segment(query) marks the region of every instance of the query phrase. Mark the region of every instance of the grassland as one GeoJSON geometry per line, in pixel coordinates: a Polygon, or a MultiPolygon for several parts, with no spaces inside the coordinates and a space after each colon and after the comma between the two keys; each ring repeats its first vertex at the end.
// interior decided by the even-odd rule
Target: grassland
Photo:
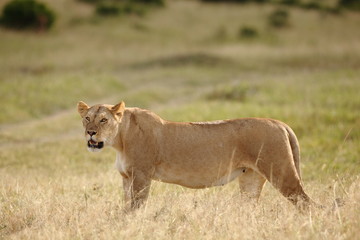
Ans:
{"type": "Polygon", "coordinates": [[[202,4],[194,1],[168,1],[166,8],[151,11],[143,17],[132,16],[101,19],[93,15],[91,6],[70,0],[49,1],[48,2],[57,12],[59,20],[55,28],[46,34],[17,32],[0,29],[0,141],[0,238],[11,239],[200,239],[358,239],[360,220],[360,129],[359,111],[360,107],[360,15],[349,12],[335,15],[289,8],[291,24],[288,28],[278,30],[267,27],[266,16],[276,7],[271,5],[202,4]],[[122,211],[122,193],[120,176],[113,168],[114,151],[107,149],[100,154],[91,154],[86,151],[80,119],[76,112],[76,104],[79,99],[91,103],[115,103],[123,99],[128,106],[148,107],[166,119],[177,121],[200,121],[244,117],[266,117],[279,119],[289,124],[298,135],[302,151],[302,169],[305,189],[313,199],[326,205],[327,209],[313,209],[310,214],[301,214],[268,183],[257,206],[242,200],[235,182],[221,188],[192,190],[169,184],[154,183],[147,206],[127,216],[122,211]],[[253,40],[238,39],[239,27],[249,24],[259,30],[259,37],[253,40]],[[333,209],[333,199],[344,198],[345,206],[333,209]]]}

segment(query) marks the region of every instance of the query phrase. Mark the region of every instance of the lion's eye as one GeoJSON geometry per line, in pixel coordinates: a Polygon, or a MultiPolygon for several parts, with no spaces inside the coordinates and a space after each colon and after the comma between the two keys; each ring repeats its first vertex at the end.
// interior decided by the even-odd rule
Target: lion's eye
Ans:
{"type": "Polygon", "coordinates": [[[89,123],[90,119],[89,117],[88,117],[85,118],[89,123]]]}
{"type": "Polygon", "coordinates": [[[108,120],[105,118],[103,118],[103,120],[102,118],[100,122],[102,123],[106,123],[108,120]]]}

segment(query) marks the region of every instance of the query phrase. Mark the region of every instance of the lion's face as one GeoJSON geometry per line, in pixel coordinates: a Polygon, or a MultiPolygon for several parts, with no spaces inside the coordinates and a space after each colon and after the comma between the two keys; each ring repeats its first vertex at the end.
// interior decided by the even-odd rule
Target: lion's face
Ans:
{"type": "Polygon", "coordinates": [[[78,102],[78,111],[82,118],[83,125],[85,129],[85,136],[87,143],[88,150],[92,152],[99,152],[104,147],[113,145],[116,136],[118,132],[118,127],[122,117],[125,106],[123,102],[114,106],[108,105],[97,105],[90,107],[83,102],[78,102]]]}

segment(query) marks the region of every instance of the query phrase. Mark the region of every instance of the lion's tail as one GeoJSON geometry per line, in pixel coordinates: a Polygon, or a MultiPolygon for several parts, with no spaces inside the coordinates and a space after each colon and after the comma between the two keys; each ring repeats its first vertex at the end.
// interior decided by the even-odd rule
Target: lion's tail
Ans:
{"type": "Polygon", "coordinates": [[[292,151],[293,156],[293,160],[300,180],[301,180],[300,159],[300,148],[298,140],[294,132],[290,127],[286,126],[286,130],[287,130],[289,136],[289,140],[292,151]]]}

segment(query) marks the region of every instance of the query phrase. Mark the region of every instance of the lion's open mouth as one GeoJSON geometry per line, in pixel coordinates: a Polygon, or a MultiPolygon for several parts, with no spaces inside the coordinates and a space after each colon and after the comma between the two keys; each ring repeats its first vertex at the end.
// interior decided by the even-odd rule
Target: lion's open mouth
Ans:
{"type": "Polygon", "coordinates": [[[87,144],[88,144],[89,149],[90,148],[93,148],[100,149],[104,147],[104,142],[97,142],[91,139],[90,139],[87,144]]]}

